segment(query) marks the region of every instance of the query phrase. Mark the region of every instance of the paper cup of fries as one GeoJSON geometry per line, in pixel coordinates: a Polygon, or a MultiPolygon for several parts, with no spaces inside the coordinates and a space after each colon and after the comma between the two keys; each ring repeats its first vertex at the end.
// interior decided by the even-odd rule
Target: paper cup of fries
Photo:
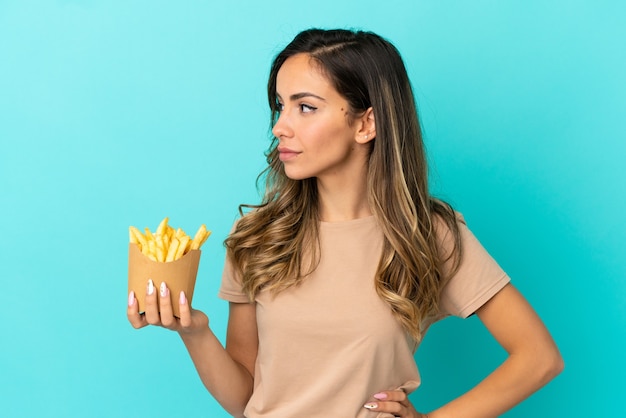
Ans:
{"type": "Polygon", "coordinates": [[[154,283],[157,292],[161,283],[165,282],[170,292],[170,298],[173,312],[176,317],[180,317],[179,303],[178,303],[180,292],[184,291],[187,299],[191,305],[201,253],[200,247],[206,240],[210,234],[205,225],[200,226],[193,240],[180,229],[175,230],[167,224],[169,219],[165,217],[154,234],[147,227],[144,234],[134,227],[129,228],[130,241],[129,248],[128,281],[128,292],[133,291],[138,302],[140,312],[144,312],[147,282],[151,279],[154,283]]]}

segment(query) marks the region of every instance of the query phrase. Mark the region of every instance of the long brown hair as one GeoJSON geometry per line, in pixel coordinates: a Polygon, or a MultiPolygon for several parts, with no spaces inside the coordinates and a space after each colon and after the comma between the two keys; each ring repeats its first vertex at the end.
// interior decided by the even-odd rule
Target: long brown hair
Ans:
{"type": "MultiPolygon", "coordinates": [[[[360,115],[372,106],[376,124],[376,134],[369,157],[367,183],[368,203],[384,234],[384,244],[376,275],[376,289],[409,334],[418,341],[421,337],[423,320],[437,314],[440,294],[444,281],[442,266],[452,256],[455,269],[461,256],[460,236],[454,210],[447,204],[429,195],[426,156],[412,90],[404,64],[397,49],[389,42],[372,32],[310,29],[300,33],[272,62],[268,83],[268,95],[272,125],[278,120],[279,108],[276,91],[276,80],[279,69],[288,58],[304,52],[314,59],[336,89],[349,103],[351,115],[360,115]],[[435,216],[440,217],[452,234],[455,245],[451,253],[442,255],[435,231],[435,216]]],[[[265,195],[260,205],[240,205],[241,217],[233,232],[225,241],[228,255],[241,275],[244,290],[252,301],[258,292],[265,289],[277,292],[299,283],[314,268],[318,253],[318,226],[319,220],[316,179],[291,180],[285,174],[277,152],[277,138],[273,137],[267,155],[268,166],[261,177],[265,182],[265,195]],[[244,215],[244,209],[252,209],[244,215]]]]}

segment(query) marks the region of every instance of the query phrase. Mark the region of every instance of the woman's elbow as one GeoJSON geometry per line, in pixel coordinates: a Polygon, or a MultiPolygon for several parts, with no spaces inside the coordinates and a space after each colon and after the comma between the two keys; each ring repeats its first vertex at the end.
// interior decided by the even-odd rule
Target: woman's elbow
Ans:
{"type": "Polygon", "coordinates": [[[552,375],[551,377],[553,378],[560,374],[564,369],[565,364],[563,359],[560,353],[557,351],[555,358],[552,364],[552,375]]]}
{"type": "Polygon", "coordinates": [[[540,363],[538,370],[540,373],[539,379],[540,379],[542,385],[546,384],[553,379],[563,371],[564,367],[564,361],[560,353],[556,347],[554,347],[547,352],[542,355],[539,359],[540,363]]]}

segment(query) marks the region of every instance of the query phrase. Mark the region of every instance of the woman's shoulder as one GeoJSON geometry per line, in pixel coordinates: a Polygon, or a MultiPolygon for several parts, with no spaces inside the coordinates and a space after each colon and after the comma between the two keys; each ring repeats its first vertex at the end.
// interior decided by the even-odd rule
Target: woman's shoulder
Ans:
{"type": "Polygon", "coordinates": [[[462,213],[452,209],[450,211],[443,214],[437,212],[433,214],[432,219],[433,230],[436,238],[439,243],[442,244],[455,239],[456,236],[460,234],[460,228],[467,228],[467,224],[465,218],[462,213]]]}

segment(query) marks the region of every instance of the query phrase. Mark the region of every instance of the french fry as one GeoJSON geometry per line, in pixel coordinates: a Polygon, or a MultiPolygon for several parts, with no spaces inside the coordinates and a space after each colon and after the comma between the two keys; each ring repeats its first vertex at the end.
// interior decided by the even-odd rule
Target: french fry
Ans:
{"type": "Polygon", "coordinates": [[[205,231],[204,236],[201,241],[199,245],[199,248],[203,245],[211,234],[211,231],[207,231],[205,226],[205,231]]]}
{"type": "Polygon", "coordinates": [[[207,233],[206,227],[203,223],[197,231],[191,244],[191,249],[194,250],[200,249],[199,248],[205,238],[205,236],[207,233]]]}
{"type": "Polygon", "coordinates": [[[167,262],[176,261],[192,250],[198,250],[204,243],[211,233],[204,224],[200,226],[193,239],[180,228],[175,230],[168,224],[169,218],[165,217],[159,224],[155,232],[153,234],[148,227],[144,229],[145,234],[133,226],[129,227],[129,238],[130,242],[137,245],[142,253],[154,261],[163,262],[167,262]]]}
{"type": "Polygon", "coordinates": [[[168,226],[168,222],[169,218],[167,217],[165,217],[161,222],[157,228],[156,233],[158,235],[164,235],[165,232],[168,226]]]}
{"type": "Polygon", "coordinates": [[[167,228],[166,234],[170,243],[175,236],[175,231],[172,227],[168,225],[167,228]]]}
{"type": "Polygon", "coordinates": [[[133,243],[140,245],[140,243],[134,231],[135,228],[131,226],[129,229],[129,234],[130,242],[133,243]]]}
{"type": "Polygon", "coordinates": [[[180,259],[185,253],[190,242],[190,237],[186,235],[180,239],[178,248],[174,258],[176,260],[180,259]]]}
{"type": "Polygon", "coordinates": [[[148,240],[148,252],[147,256],[154,261],[158,261],[158,259],[156,255],[156,244],[154,240],[150,240],[149,242],[148,240]]]}
{"type": "MultiPolygon", "coordinates": [[[[145,236],[136,228],[132,226],[129,229],[131,236],[134,236],[136,240],[137,240],[141,247],[146,246],[148,245],[145,236]]],[[[132,243],[132,239],[131,237],[131,241],[132,243]]]]}
{"type": "Polygon", "coordinates": [[[156,249],[156,253],[157,261],[161,262],[165,262],[166,252],[164,241],[162,236],[157,234],[155,237],[156,249]]]}
{"type": "Polygon", "coordinates": [[[174,261],[179,247],[180,241],[176,238],[174,237],[170,243],[166,257],[165,262],[169,262],[174,261]]]}

